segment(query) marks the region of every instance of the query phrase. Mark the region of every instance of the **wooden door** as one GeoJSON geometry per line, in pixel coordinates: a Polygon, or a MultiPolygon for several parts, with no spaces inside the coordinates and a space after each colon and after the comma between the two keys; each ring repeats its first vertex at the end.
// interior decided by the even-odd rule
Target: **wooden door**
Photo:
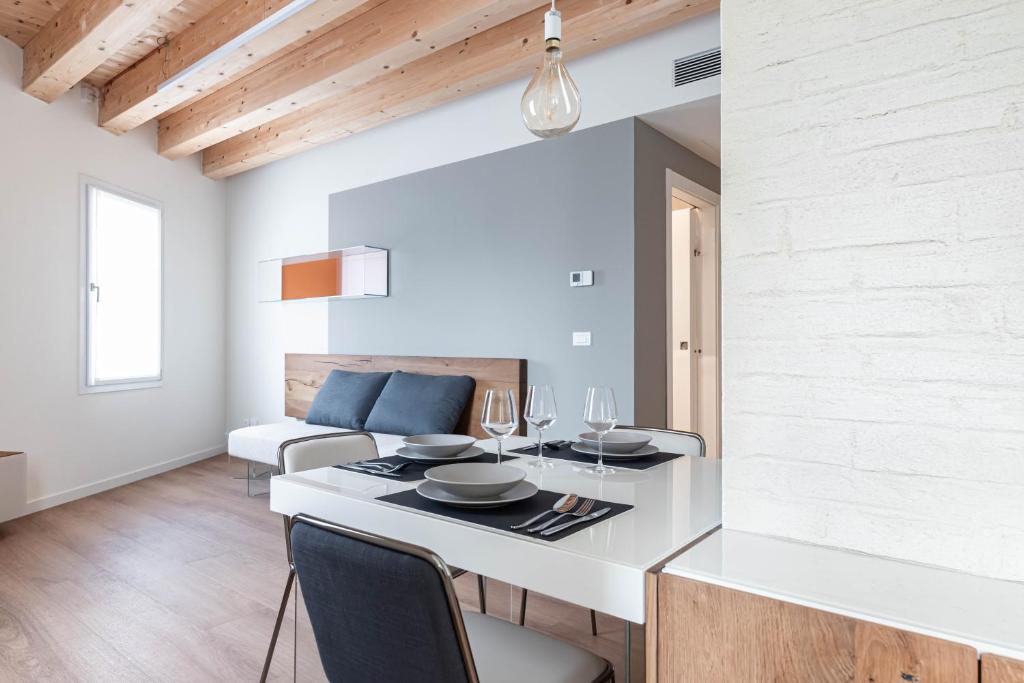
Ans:
{"type": "Polygon", "coordinates": [[[806,683],[975,683],[978,679],[977,652],[972,648],[827,612],[664,574],[658,576],[656,668],[658,682],[703,683],[769,682],[806,683]]]}
{"type": "Polygon", "coordinates": [[[984,654],[981,658],[981,683],[1024,683],[1024,661],[988,654],[984,654]]]}

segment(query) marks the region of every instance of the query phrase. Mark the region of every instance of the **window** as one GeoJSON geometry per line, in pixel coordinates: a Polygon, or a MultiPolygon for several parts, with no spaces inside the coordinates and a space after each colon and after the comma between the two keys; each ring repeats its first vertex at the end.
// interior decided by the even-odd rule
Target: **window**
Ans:
{"type": "Polygon", "coordinates": [[[87,392],[132,389],[159,386],[162,374],[162,208],[156,203],[91,180],[82,180],[83,222],[83,390],[87,392]]]}

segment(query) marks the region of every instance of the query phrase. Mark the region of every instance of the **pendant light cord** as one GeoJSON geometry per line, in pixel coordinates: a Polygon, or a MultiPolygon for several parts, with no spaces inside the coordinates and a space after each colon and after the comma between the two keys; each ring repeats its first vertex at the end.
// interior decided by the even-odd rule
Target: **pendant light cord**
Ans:
{"type": "Polygon", "coordinates": [[[552,0],[551,5],[551,11],[556,11],[556,5],[555,7],[556,0],[552,0]]]}

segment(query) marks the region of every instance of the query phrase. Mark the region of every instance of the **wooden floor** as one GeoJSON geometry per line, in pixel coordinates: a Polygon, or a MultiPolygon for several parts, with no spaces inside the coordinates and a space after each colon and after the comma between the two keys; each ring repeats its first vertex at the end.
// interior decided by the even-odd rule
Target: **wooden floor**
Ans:
{"type": "MultiPolygon", "coordinates": [[[[222,456],[0,525],[0,681],[257,681],[287,572],[280,515],[269,512],[267,497],[246,498],[244,482],[231,477],[243,473],[242,463],[222,456]]],[[[526,625],[577,643],[611,660],[620,672],[624,634],[622,621],[599,614],[599,636],[590,635],[587,610],[531,593],[526,625]]],[[[310,630],[299,603],[297,680],[324,681],[310,630]]],[[[292,679],[292,636],[296,622],[289,613],[273,666],[272,680],[292,679]]],[[[519,591],[493,580],[488,587],[488,611],[506,616],[518,605],[519,591]]],[[[465,609],[476,610],[476,578],[468,575],[456,581],[465,609]]],[[[642,628],[633,627],[634,681],[642,678],[642,628]]]]}

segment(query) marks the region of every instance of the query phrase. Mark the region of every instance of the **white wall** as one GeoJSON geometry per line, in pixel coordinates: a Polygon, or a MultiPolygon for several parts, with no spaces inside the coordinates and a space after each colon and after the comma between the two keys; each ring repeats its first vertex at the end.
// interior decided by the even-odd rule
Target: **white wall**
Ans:
{"type": "Polygon", "coordinates": [[[738,0],[723,4],[723,278],[725,526],[951,567],[985,575],[1024,580],[1024,69],[1024,3],[999,0],[906,0],[902,2],[738,0]]]}
{"type": "Polygon", "coordinates": [[[49,506],[224,450],[224,339],[225,187],[202,177],[196,160],[173,164],[156,155],[154,126],[117,138],[96,126],[96,105],[81,102],[77,89],[50,106],[20,92],[21,49],[0,39],[0,283],[0,448],[27,451],[30,510],[49,506]],[[165,324],[164,385],[159,389],[79,395],[79,174],[87,174],[160,201],[164,204],[165,324]]]}
{"type": "MultiPolygon", "coordinates": [[[[501,86],[232,178],[228,182],[229,245],[229,342],[228,417],[230,427],[238,427],[246,417],[257,417],[262,423],[283,418],[283,354],[287,352],[327,352],[327,303],[256,304],[256,266],[257,260],[325,250],[328,244],[328,194],[535,141],[520,121],[519,103],[526,80],[501,86]]],[[[581,129],[718,94],[718,78],[675,88],[671,87],[672,60],[720,44],[717,12],[579,60],[567,63],[584,96],[581,129]]]]}

